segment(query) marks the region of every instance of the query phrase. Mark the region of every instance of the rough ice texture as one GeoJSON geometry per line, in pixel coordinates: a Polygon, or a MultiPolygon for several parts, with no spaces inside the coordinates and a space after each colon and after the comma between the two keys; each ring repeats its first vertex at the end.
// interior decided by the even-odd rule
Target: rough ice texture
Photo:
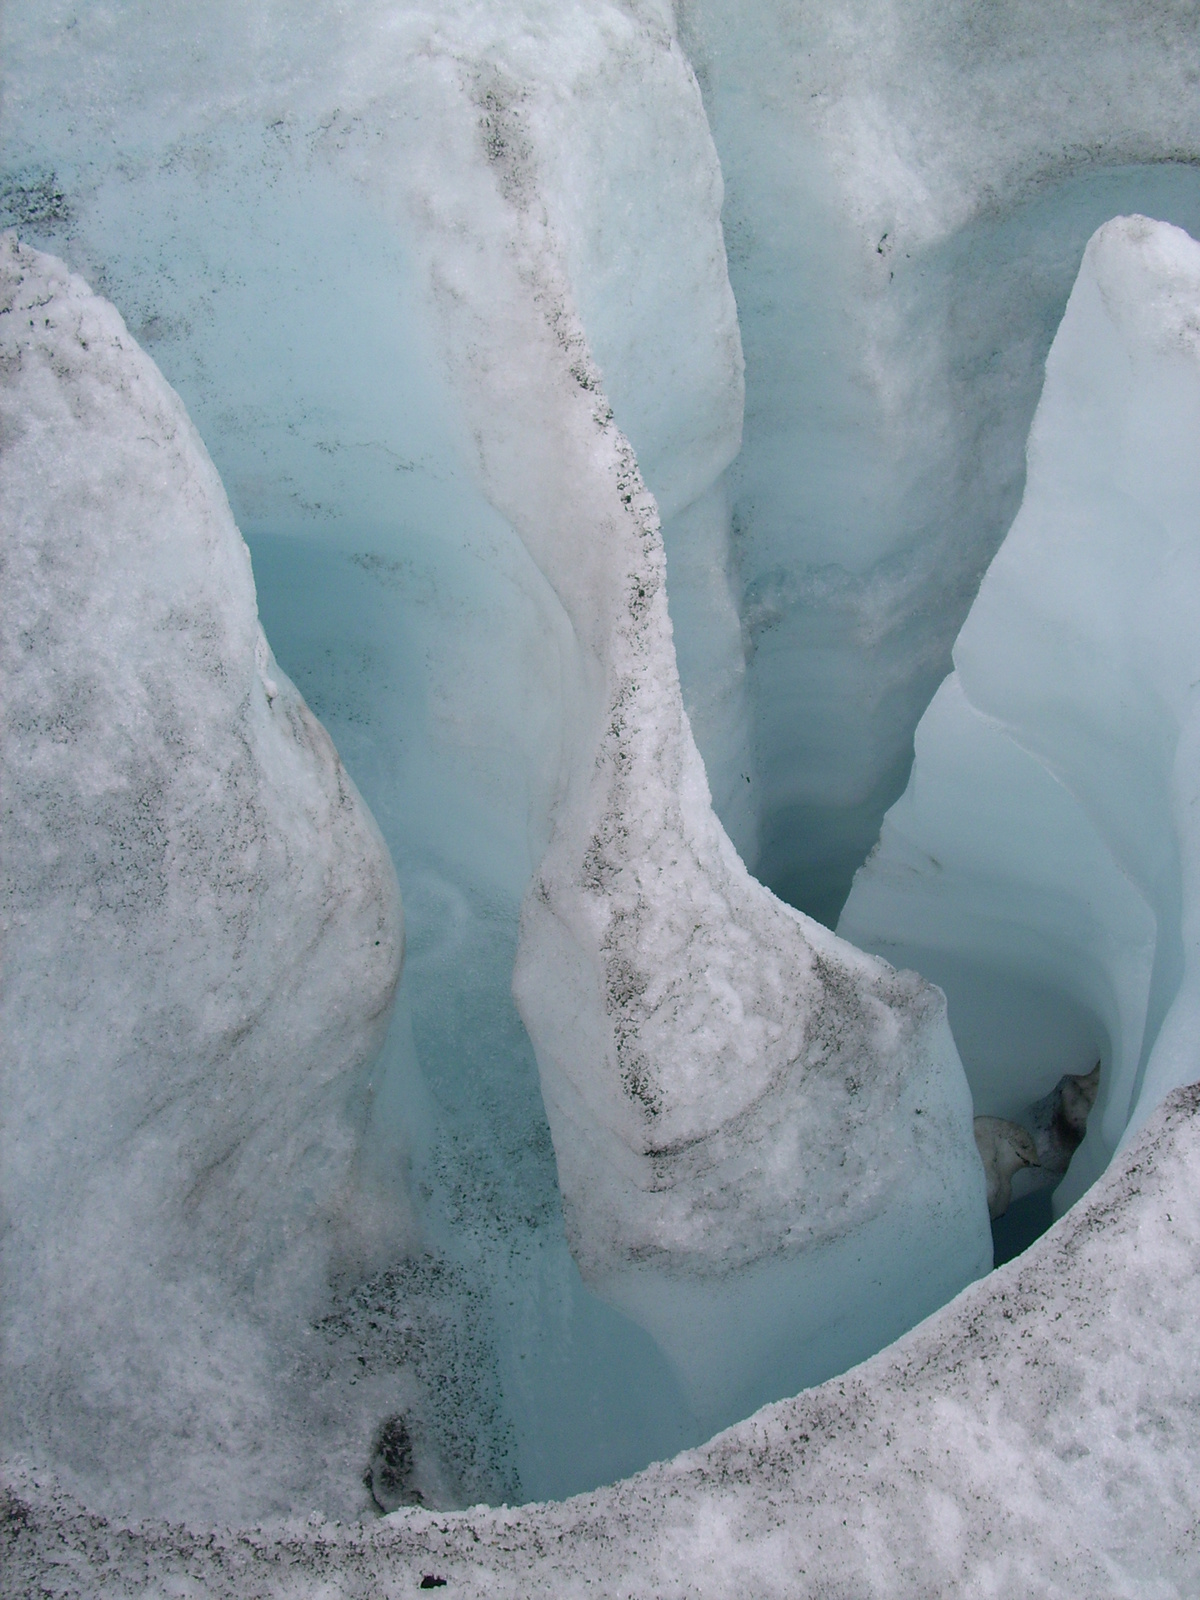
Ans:
{"type": "MultiPolygon", "coordinates": [[[[683,9],[728,180],[725,215],[751,372],[750,447],[735,484],[719,481],[741,440],[741,351],[720,226],[723,182],[699,90],[666,4],[544,0],[175,3],[128,0],[75,13],[58,0],[28,0],[5,17],[5,202],[13,219],[100,281],[188,401],[248,531],[278,535],[275,595],[298,588],[295,668],[353,764],[420,899],[410,968],[415,1047],[393,1034],[390,1116],[422,1129],[422,1224],[464,1271],[428,1275],[429,1296],[487,1278],[489,1326],[524,1433],[529,1486],[611,1477],[640,1425],[669,1383],[626,1329],[596,1344],[597,1307],[570,1278],[529,1052],[506,995],[517,905],[567,779],[599,749],[613,687],[601,669],[614,610],[598,611],[599,643],[574,633],[563,604],[477,484],[500,462],[510,400],[515,433],[539,416],[536,397],[491,389],[477,430],[447,387],[424,287],[460,322],[450,346],[532,374],[560,406],[564,364],[548,364],[530,293],[589,357],[664,517],[684,692],[720,816],[748,861],[764,796],[773,883],[827,855],[824,817],[845,879],[902,780],[907,740],[982,566],[1014,507],[1034,379],[1097,205],[1112,215],[1105,161],[1151,162],[1164,187],[1196,147],[1187,8],[1111,4],[1103,15],[1065,3],[981,8],[746,5],[683,9]],[[759,703],[757,742],[749,738],[739,604],[759,703]],[[481,473],[467,468],[478,432],[491,454],[481,473]],[[535,1475],[546,1439],[559,1448],[555,1470],[535,1475]],[[513,207],[535,217],[514,243],[513,207]],[[731,501],[743,536],[730,555],[731,501]]],[[[744,1349],[746,1328],[779,1323],[780,1303],[756,1313],[744,1278],[721,1313],[744,1349]]],[[[886,1321],[843,1303],[853,1337],[885,1338],[908,1312],[884,1292],[886,1321]]],[[[540,495],[544,466],[515,451],[516,497],[540,495]]],[[[585,501],[620,449],[606,434],[603,460],[567,490],[585,501]]],[[[872,1247],[893,1263],[925,1254],[895,1233],[872,1247]]],[[[586,437],[597,389],[562,412],[586,437]]],[[[855,1353],[832,1313],[826,1359],[855,1353]]],[[[836,1307],[845,1279],[809,1258],[836,1307]]],[[[588,928],[604,1027],[600,933],[588,928]]],[[[688,820],[687,846],[705,854],[712,833],[688,820]]],[[[711,1280],[697,1274],[700,1311],[715,1315],[711,1280]]],[[[560,417],[543,431],[549,455],[563,445],[560,417]]],[[[663,686],[659,638],[646,679],[663,686]]],[[[587,564],[571,615],[588,609],[587,564]]],[[[630,1120],[614,1066],[612,1105],[630,1120]]],[[[704,868],[723,893],[719,851],[704,868]]],[[[663,946],[643,925],[651,964],[663,946]]]]}
{"type": "MultiPolygon", "coordinates": [[[[483,351],[527,289],[513,286],[510,201],[523,194],[542,205],[596,356],[666,513],[704,533],[706,560],[687,564],[701,633],[717,615],[724,658],[690,658],[704,691],[691,699],[721,750],[713,786],[738,800],[741,845],[752,831],[738,622],[727,579],[727,505],[711,488],[741,440],[741,352],[720,227],[721,179],[698,91],[665,4],[365,0],[346,10],[314,0],[145,5],[129,0],[63,28],[57,0],[30,0],[5,35],[5,199],[15,218],[104,286],[180,392],[216,461],[251,547],[271,643],[331,732],[382,827],[404,886],[411,954],[368,1132],[409,1146],[421,1239],[442,1267],[417,1288],[455,1327],[481,1326],[498,1370],[523,1493],[550,1496],[608,1480],[700,1437],[698,1423],[651,1338],[583,1287],[565,1244],[552,1146],[531,1048],[510,995],[520,900],[544,848],[586,695],[583,653],[561,603],[515,533],[481,491],[472,432],[447,378],[431,301],[466,297],[479,313],[483,351]]],[[[433,1383],[439,1340],[428,1340],[422,1374],[462,1418],[477,1386],[433,1383]]],[[[513,1481],[472,1478],[463,1492],[512,1497],[513,1481]]]]}
{"type": "Polygon", "coordinates": [[[213,467],[180,402],[113,310],[59,263],[4,236],[0,244],[0,494],[4,507],[4,919],[3,1370],[5,1450],[56,1461],[92,1502],[199,1516],[253,1515],[286,1504],[310,1472],[309,1423],[286,1393],[287,1370],[337,1257],[357,1249],[355,1154],[367,1099],[365,1075],[383,1037],[400,968],[403,932],[394,874],[379,834],[322,728],[274,661],[258,621],[250,562],[213,467]]]}
{"type": "MultiPolygon", "coordinates": [[[[658,507],[645,488],[639,458],[667,513],[702,525],[713,552],[692,585],[701,618],[719,614],[727,665],[739,630],[718,577],[728,506],[712,487],[741,444],[741,352],[719,225],[721,181],[697,86],[664,8],[521,5],[357,8],[349,15],[296,3],[283,32],[270,8],[203,27],[198,47],[222,91],[209,104],[178,60],[180,29],[165,12],[144,37],[163,73],[138,90],[145,113],[121,125],[149,183],[165,183],[185,145],[242,183],[236,125],[279,149],[281,125],[336,184],[368,193],[377,224],[400,239],[434,305],[459,426],[486,496],[516,530],[566,616],[570,649],[550,793],[521,795],[530,811],[556,803],[551,849],[526,900],[516,988],[538,1055],[571,1244],[585,1278],[648,1326],[683,1366],[708,1421],[817,1378],[892,1337],[988,1265],[986,1219],[964,1083],[937,993],[807,924],[751,879],[718,823],[684,709],[672,645],[658,507]],[[608,377],[628,435],[608,411],[608,377]]],[[[324,537],[347,538],[339,525],[390,516],[397,454],[414,472],[420,458],[344,401],[330,429],[322,390],[294,422],[332,465],[303,481],[324,537]],[[365,439],[379,444],[388,486],[346,489],[365,439]]],[[[18,126],[54,142],[55,97],[72,74],[73,42],[29,18],[21,26],[18,126]]],[[[127,38],[98,17],[84,95],[91,126],[105,125],[127,66],[127,38]]],[[[739,723],[736,691],[702,699],[717,730],[739,723]]],[[[169,207],[145,229],[191,260],[169,207]]],[[[103,204],[80,183],[78,204],[97,252],[103,204]]],[[[103,140],[90,181],[125,195],[103,140]]],[[[376,560],[404,558],[412,541],[391,527],[376,560]]],[[[271,412],[293,418],[291,391],[269,393],[271,412]]],[[[207,297],[175,306],[190,321],[208,317],[207,297]]],[[[137,302],[148,288],[125,264],[125,290],[137,302]]],[[[464,694],[453,707],[460,718],[479,714],[464,694]]],[[[720,770],[739,765],[733,736],[720,770]]]]}
{"type": "MultiPolygon", "coordinates": [[[[489,110],[490,173],[459,159],[459,194],[427,196],[425,240],[449,362],[477,447],[481,481],[561,600],[581,651],[583,684],[549,845],[525,897],[513,991],[535,1047],[554,1142],[568,1238],[584,1279],[644,1324],[677,1363],[703,1417],[726,1420],[746,1404],[823,1376],[917,1320],[989,1263],[983,1183],[971,1133],[969,1102],[937,990],[855,950],[779,901],[751,877],[718,822],[682,702],[673,648],[658,511],[608,404],[574,305],[567,255],[552,225],[538,96],[532,89],[489,110]]],[[[479,136],[464,119],[447,119],[443,149],[479,136]]]]}
{"type": "MultiPolygon", "coordinates": [[[[607,1260],[639,1254],[629,1292],[671,1258],[696,1264],[696,1218],[750,1267],[772,1228],[814,1242],[832,1233],[834,1130],[869,1122],[853,1071],[810,1074],[797,1004],[824,1005],[810,956],[825,947],[742,879],[710,827],[662,643],[661,561],[620,499],[621,445],[589,417],[603,390],[664,517],[684,694],[719,815],[748,863],[764,815],[770,882],[828,914],[903,780],[909,739],[980,571],[1014,506],[1036,368],[1074,269],[1081,207],[1051,189],[1096,162],[1155,163],[1196,150],[1187,14],[1111,4],[1104,29],[1066,2],[979,13],[919,4],[680,6],[684,45],[667,4],[396,3],[103,7],[64,27],[58,0],[30,0],[8,18],[5,112],[12,213],[94,267],[190,400],[244,521],[348,553],[399,597],[351,638],[365,667],[355,680],[325,592],[311,603],[306,663],[329,704],[341,703],[397,852],[406,835],[429,906],[428,945],[462,949],[414,992],[424,1081],[442,1087],[465,1059],[486,1065],[488,1107],[511,1108],[521,1048],[497,1025],[501,939],[562,792],[572,795],[546,875],[586,968],[544,995],[522,978],[566,1171],[573,1241],[598,1282],[607,1260]],[[446,402],[422,286],[432,281],[457,358],[492,363],[481,416],[446,402]],[[833,1095],[806,1200],[794,1186],[799,1074],[833,1095]],[[427,727],[375,668],[423,628],[429,648],[427,727]],[[458,541],[508,585],[488,616],[460,572],[413,556],[458,541]],[[739,1067],[760,998],[767,1064],[700,1105],[705,1061],[739,1067]],[[724,997],[695,980],[725,913],[767,957],[720,949],[724,997]],[[520,531],[534,561],[463,487],[475,435],[487,455],[477,479],[520,531]],[[607,1064],[585,1119],[566,1063],[588,1051],[607,1064]],[[735,1165],[753,1147],[781,1181],[754,1203],[735,1165]],[[582,983],[598,1037],[553,1043],[577,1019],[560,1001],[582,983]],[[622,596],[596,597],[592,552],[614,553],[622,596]],[[635,796],[628,847],[606,833],[621,785],[635,796]],[[549,483],[536,439],[580,465],[573,483],[549,483]],[[750,424],[740,462],[742,382],[738,313],[750,355],[750,424]],[[459,789],[419,787],[449,747],[459,789]],[[634,681],[643,704],[617,733],[609,713],[634,681]],[[662,750],[632,749],[633,726],[662,727],[662,750]],[[592,836],[607,886],[581,887],[592,836]],[[742,622],[759,709],[750,739],[742,622]],[[740,307],[734,308],[720,226],[722,199],[740,307]],[[625,1176],[590,1192],[591,1161],[625,1176]],[[647,617],[618,616],[638,584],[647,617]],[[654,1064],[670,1009],[679,1037],[654,1064]],[[693,910],[709,932],[683,955],[693,910]],[[548,318],[566,341],[547,357],[548,318]],[[504,385],[527,366],[525,393],[504,385]]],[[[437,1126],[445,1207],[489,1237],[513,1237],[520,1216],[553,1216],[553,1185],[515,1184],[486,1129],[455,1112],[437,1126]]],[[[881,1137],[878,1159],[909,1171],[913,1200],[954,1170],[915,1138],[920,1076],[900,1143],[881,1137]]],[[[720,1314],[734,1337],[781,1320],[779,1302],[757,1314],[743,1281],[720,1314]]],[[[876,1240],[878,1259],[928,1258],[904,1232],[876,1240]]],[[[926,1062],[948,1082],[945,1035],[926,1062]]],[[[845,1186],[866,1212],[871,1182],[845,1186]]]]}
{"type": "Polygon", "coordinates": [[[724,222],[747,370],[744,449],[726,476],[749,661],[746,696],[754,719],[754,792],[761,834],[760,877],[787,898],[833,925],[854,875],[906,780],[914,727],[948,668],[950,649],[983,574],[1020,505],[1025,446],[1046,355],[1089,235],[1110,216],[1135,211],[1200,228],[1200,19],[1194,6],[1138,0],[998,0],[984,7],[935,0],[679,0],[680,35],[698,74],[727,189],[724,222]]]}
{"type": "Polygon", "coordinates": [[[1015,1594],[1057,1600],[1186,1600],[1200,1563],[1200,1460],[1194,1419],[1200,1366],[1200,1202],[1194,1177],[1200,1158],[1200,1088],[1175,1091],[1087,1197],[1023,1256],[971,1287],[898,1344],[841,1378],[764,1410],[704,1446],[609,1489],[559,1504],[438,1516],[403,1510],[371,1530],[299,1523],[199,1534],[158,1522],[126,1526],[86,1513],[47,1473],[13,1476],[6,1500],[6,1564],[13,1592],[50,1592],[65,1597],[164,1593],[207,1596],[374,1597],[413,1592],[427,1579],[444,1579],[446,1594],[504,1597],[621,1594],[668,1597],[893,1600],[1015,1594]]]}
{"type": "Polygon", "coordinates": [[[1047,363],[1044,391],[1030,436],[1026,497],[954,647],[956,671],[943,685],[918,729],[916,762],[907,792],[889,814],[878,850],[860,872],[839,927],[859,943],[920,966],[944,984],[980,1112],[1013,1116],[1053,1089],[1063,1071],[1087,1073],[1102,1054],[1099,1099],[1057,1203],[1073,1199],[1106,1161],[1130,1122],[1140,1122],[1169,1090],[1196,1078],[1200,969],[1197,802],[1200,797],[1200,636],[1195,625],[1200,566],[1200,244],[1172,226],[1133,216],[1110,221],[1092,237],[1047,363]],[[1036,984],[1083,1020],[1060,1034],[1074,1059],[1047,1060],[1038,1045],[1038,1016],[1020,1000],[1036,984]],[[1004,1010],[1003,1060],[974,1044],[1004,1010]]]}
{"type": "Polygon", "coordinates": [[[752,870],[761,830],[763,881],[831,924],[888,807],[906,782],[913,729],[941,679],[974,590],[1020,503],[1024,448],[1045,357],[1088,236],[1107,217],[1132,210],[1200,226],[1200,109],[1195,8],[1171,3],[1006,0],[982,9],[916,0],[717,0],[678,4],[364,2],[345,12],[315,4],[110,5],[66,24],[61,0],[25,0],[6,21],[6,168],[0,199],[16,224],[106,286],[184,397],[224,477],[240,524],[385,553],[398,523],[433,531],[450,523],[441,495],[455,468],[430,438],[429,352],[404,290],[409,228],[398,221],[393,196],[428,159],[429,84],[460,72],[478,94],[554,117],[554,136],[535,143],[564,238],[581,318],[618,419],[662,508],[668,551],[700,555],[695,506],[722,470],[739,325],[748,363],[745,446],[702,518],[712,553],[671,573],[684,693],[721,819],[752,870]],[[722,178],[735,322],[718,227],[722,178]]]}

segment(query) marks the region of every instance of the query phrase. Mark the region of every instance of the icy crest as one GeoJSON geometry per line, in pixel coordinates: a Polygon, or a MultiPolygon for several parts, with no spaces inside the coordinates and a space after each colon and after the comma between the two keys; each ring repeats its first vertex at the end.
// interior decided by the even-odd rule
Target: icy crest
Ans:
{"type": "Polygon", "coordinates": [[[1096,1114],[1058,1197],[1060,1207],[1076,1197],[1107,1161],[1129,1125],[1139,1125],[1169,1090],[1200,1077],[1195,1043],[1200,1003],[1196,804],[1200,795],[1200,638],[1194,621],[1200,571],[1200,245],[1178,228],[1137,216],[1113,220],[1093,236],[1047,363],[1045,387],[1029,440],[1027,489],[1020,513],[989,570],[954,650],[956,672],[943,685],[917,731],[917,760],[907,791],[888,814],[879,849],[859,874],[839,927],[850,938],[928,971],[944,985],[979,1111],[1012,1117],[1053,1089],[1063,1069],[1085,1074],[1103,1054],[1096,1114]],[[1056,1033],[1076,1060],[1052,1060],[1038,1036],[1056,1033]],[[1006,1062],[984,1037],[999,1024],[1006,1062]]]}
{"type": "Polygon", "coordinates": [[[541,193],[536,94],[506,106],[503,157],[472,179],[470,253],[429,201],[426,246],[433,282],[455,286],[437,297],[451,368],[477,448],[482,482],[561,600],[582,653],[581,694],[549,846],[524,899],[514,990],[535,1047],[554,1141],[568,1237],[585,1280],[644,1324],[680,1367],[702,1416],[711,1421],[787,1382],[812,1381],[889,1330],[898,1331],[987,1267],[990,1242],[967,1097],[937,991],[857,951],[779,901],[750,876],[716,819],[681,697],[674,656],[657,509],[605,398],[573,301],[568,263],[541,193]]]}
{"type": "Polygon", "coordinates": [[[367,1073],[386,1027],[402,956],[402,925],[394,874],[378,832],[320,725],[275,663],[258,622],[250,563],[214,468],[179,401],[113,310],[59,263],[4,236],[0,246],[0,493],[5,507],[4,768],[5,901],[3,1247],[4,1307],[5,1449],[55,1461],[95,1500],[207,1517],[280,1507],[312,1468],[299,1445],[313,1419],[296,1417],[286,1380],[304,1325],[339,1254],[356,1249],[355,1157],[368,1097],[367,1073]]]}

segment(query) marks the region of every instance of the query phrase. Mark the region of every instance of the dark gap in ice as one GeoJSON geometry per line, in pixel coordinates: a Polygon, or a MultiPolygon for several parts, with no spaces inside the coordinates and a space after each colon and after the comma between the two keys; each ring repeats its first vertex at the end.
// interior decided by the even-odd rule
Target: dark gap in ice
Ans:
{"type": "Polygon", "coordinates": [[[1055,1220],[1052,1204],[1052,1190],[1044,1189],[1015,1200],[1005,1213],[991,1222],[995,1254],[995,1266],[999,1267],[1022,1253],[1049,1229],[1055,1220]]]}

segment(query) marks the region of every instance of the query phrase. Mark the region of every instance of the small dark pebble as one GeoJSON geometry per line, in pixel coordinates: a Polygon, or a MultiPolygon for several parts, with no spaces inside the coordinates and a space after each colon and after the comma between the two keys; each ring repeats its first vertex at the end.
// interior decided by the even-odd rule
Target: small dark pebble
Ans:
{"type": "Polygon", "coordinates": [[[422,1577],[419,1587],[426,1590],[446,1586],[448,1580],[431,1574],[427,1574],[422,1577]]]}

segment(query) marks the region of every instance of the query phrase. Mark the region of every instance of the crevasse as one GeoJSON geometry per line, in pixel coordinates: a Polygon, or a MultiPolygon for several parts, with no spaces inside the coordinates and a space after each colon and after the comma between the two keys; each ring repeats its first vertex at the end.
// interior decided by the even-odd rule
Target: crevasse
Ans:
{"type": "MultiPolygon", "coordinates": [[[[990,1250],[970,1109],[1010,1115],[1101,1053],[1103,1097],[1065,1196],[1101,1171],[1130,1117],[1188,1078],[1188,834],[1173,785],[1188,744],[1170,602],[1195,592],[1184,556],[1169,555],[1108,678],[996,642],[1047,585],[1035,571],[994,609],[1039,505],[1083,501],[1038,464],[1047,417],[1070,416],[1069,344],[1092,280],[1136,322],[1153,289],[1151,228],[1128,272],[1111,230],[1091,246],[1052,360],[1021,514],[968,618],[975,588],[1022,501],[1025,441],[1048,348],[1089,234],[1110,215],[1138,209],[1197,228],[1196,109],[1184,23],[1151,27],[1116,5],[1103,30],[1065,8],[1007,8],[1000,23],[917,8],[537,6],[497,5],[108,10],[66,19],[37,4],[6,21],[6,206],[24,241],[59,254],[119,308],[131,373],[150,351],[200,429],[252,552],[259,610],[276,655],[328,729],[386,839],[404,897],[410,947],[383,1053],[346,1041],[387,1007],[343,982],[284,1050],[246,1007],[256,1072],[342,1034],[342,1151],[319,1182],[250,1185],[236,1224],[218,1207],[174,1247],[175,1299],[132,1343],[167,1403],[152,1425],[166,1469],[129,1474],[132,1378],[114,1363],[89,1398],[27,1407],[8,1448],[55,1463],[97,1505],[238,1520],[311,1506],[344,1519],[375,1514],[363,1467],[391,1452],[396,1503],[553,1498],[621,1476],[878,1349],[988,1267],[990,1250]],[[242,1266],[211,1303],[254,1332],[230,1335],[209,1375],[248,1374],[238,1455],[168,1399],[202,1257],[231,1247],[242,1266]],[[281,1300],[271,1287],[274,1226],[305,1269],[281,1300]],[[838,924],[841,903],[907,773],[921,713],[917,766],[838,924]],[[268,1194],[304,1222],[268,1225],[254,1196],[268,1194]],[[854,944],[918,970],[900,977],[854,944]]],[[[22,1216],[44,1212],[23,1162],[53,1191],[60,1161],[104,1181],[100,1139],[43,1107],[12,1180],[22,1216]]],[[[193,1142],[227,1118],[216,1084],[155,1145],[172,1206],[194,1193],[193,1142]]],[[[1146,356],[1145,415],[1175,417],[1134,487],[1147,507],[1187,440],[1187,407],[1146,356]]],[[[1067,610],[1084,660],[1102,652],[1102,591],[1126,604],[1134,558],[1115,554],[1067,610]]],[[[144,1231],[99,1211],[90,1270],[117,1298],[144,1231]]],[[[1074,436],[1047,451],[1115,505],[1138,497],[1074,436]]],[[[65,1352],[96,1345],[96,1297],[74,1296],[55,1333],[65,1352]]],[[[77,1012],[98,1030],[133,972],[162,968],[150,945],[77,1012]]],[[[274,912],[275,955],[305,946],[302,917],[274,912]]],[[[85,1239],[65,1198],[43,1248],[85,1239]]],[[[282,1123],[264,1115],[265,1162],[295,1148],[282,1123]]],[[[20,1349],[36,1350],[45,1302],[31,1294],[20,1349]]],[[[256,970],[250,923],[221,935],[256,970]]],[[[60,536],[35,503],[40,551],[60,536]]],[[[261,646],[260,680],[290,691],[261,646]]],[[[34,1058],[57,1047],[37,1014],[34,1058]]],[[[1107,369],[1075,383],[1121,389],[1107,369]]]]}
{"type": "Polygon", "coordinates": [[[1181,230],[1138,217],[1111,221],[1091,239],[1047,364],[1046,384],[1030,435],[1025,499],[954,646],[955,666],[917,728],[917,757],[906,793],[888,814],[878,848],[859,873],[839,926],[847,937],[936,977],[947,993],[977,1112],[1011,1116],[1044,1092],[1054,1064],[1045,1057],[1048,1042],[1065,1070],[1084,1070],[1101,1058],[1101,1094],[1088,1135],[1055,1199],[1062,1210],[1102,1171],[1128,1130],[1140,1126],[1168,1091],[1194,1078],[1192,884],[1196,659],[1197,453],[1200,401],[1196,309],[1200,301],[1200,245],[1181,230]]]}

